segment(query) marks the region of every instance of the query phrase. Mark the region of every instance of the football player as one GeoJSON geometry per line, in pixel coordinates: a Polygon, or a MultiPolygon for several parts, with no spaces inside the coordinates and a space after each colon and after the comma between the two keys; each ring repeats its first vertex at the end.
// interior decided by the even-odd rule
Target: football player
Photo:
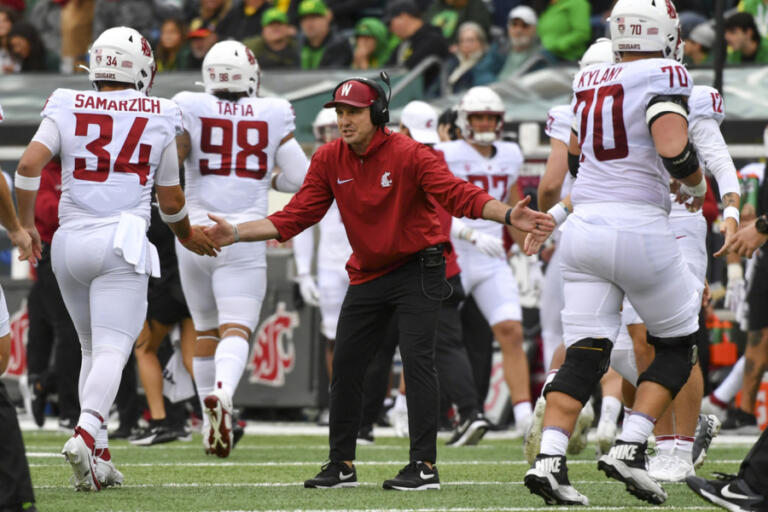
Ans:
{"type": "MultiPolygon", "coordinates": [[[[519,301],[517,283],[502,250],[493,257],[463,232],[480,233],[502,240],[502,226],[480,219],[466,219],[452,226],[451,235],[461,269],[462,284],[466,293],[473,296],[502,349],[504,378],[508,386],[513,407],[517,433],[522,436],[528,427],[532,411],[530,397],[529,370],[526,356],[523,350],[522,311],[519,301]]],[[[499,201],[513,204],[522,197],[516,183],[523,161],[523,154],[516,143],[500,141],[505,108],[500,98],[491,88],[480,86],[468,90],[459,102],[457,123],[464,139],[437,144],[435,148],[443,152],[447,164],[454,174],[482,188],[499,201]]],[[[518,242],[522,240],[516,230],[509,229],[518,242]]]]}
{"type": "MultiPolygon", "coordinates": [[[[214,212],[234,222],[243,222],[265,218],[270,186],[285,192],[295,192],[301,186],[309,164],[305,154],[294,137],[295,117],[292,105],[281,98],[259,98],[260,69],[253,53],[240,42],[224,41],[213,46],[206,55],[202,67],[204,92],[180,92],[173,99],[181,108],[184,119],[184,133],[177,138],[179,158],[184,163],[186,193],[189,199],[190,216],[195,224],[211,224],[206,212],[214,212]],[[280,166],[281,173],[273,175],[274,165],[280,166]]],[[[202,258],[187,251],[177,251],[182,287],[197,333],[193,365],[195,381],[205,414],[203,441],[205,452],[227,458],[233,446],[232,425],[232,397],[245,368],[249,351],[249,339],[257,323],[266,288],[266,243],[261,242],[229,246],[215,259],[202,258]]]]}
{"type": "Polygon", "coordinates": [[[122,481],[122,476],[113,466],[107,444],[106,420],[119,385],[122,371],[146,317],[148,277],[160,275],[157,251],[145,236],[150,216],[150,197],[154,183],[162,215],[185,248],[179,251],[215,256],[217,250],[198,227],[191,228],[179,179],[175,140],[182,127],[181,110],[171,101],[147,96],[156,68],[149,42],[137,31],[124,26],[104,31],[91,46],[89,78],[94,91],[55,90],[43,108],[41,125],[21,158],[16,174],[15,185],[22,224],[32,237],[37,249],[41,242],[34,225],[34,205],[42,168],[55,154],[60,156],[62,168],[62,194],[59,208],[60,226],[52,240],[52,265],[66,305],[78,333],[82,349],[82,364],[79,382],[80,416],[73,436],[65,443],[62,452],[72,467],[74,487],[79,490],[96,490],[122,481]]]}
{"type": "MultiPolygon", "coordinates": [[[[526,486],[549,503],[588,504],[588,500],[568,483],[565,452],[578,412],[609,365],[611,350],[621,326],[620,308],[625,294],[645,321],[656,355],[646,370],[641,373],[633,409],[613,447],[597,464],[611,478],[624,482],[630,494],[657,505],[666,501],[666,491],[647,473],[646,441],[655,423],[686,382],[696,359],[695,337],[703,285],[690,273],[669,224],[669,176],[677,180],[683,193],[694,198],[689,208],[699,209],[707,188],[694,148],[689,141],[687,100],[693,85],[687,70],[673,58],[680,42],[678,16],[672,1],[618,0],[610,18],[613,48],[620,58],[619,64],[590,67],[578,73],[574,80],[575,131],[569,143],[569,167],[579,175],[570,194],[574,211],[562,239],[565,308],[562,315],[567,349],[565,362],[546,390],[547,401],[540,453],[525,477],[526,486]]],[[[728,223],[727,237],[735,233],[736,221],[728,223]]],[[[562,218],[569,212],[560,204],[561,212],[552,212],[562,218]]]]}

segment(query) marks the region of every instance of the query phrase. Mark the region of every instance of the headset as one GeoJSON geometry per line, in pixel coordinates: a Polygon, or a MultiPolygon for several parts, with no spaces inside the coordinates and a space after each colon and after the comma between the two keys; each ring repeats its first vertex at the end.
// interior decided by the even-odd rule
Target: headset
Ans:
{"type": "Polygon", "coordinates": [[[361,77],[355,77],[347,79],[338,84],[334,90],[332,96],[335,99],[336,93],[341,86],[350,81],[358,81],[370,87],[375,90],[377,94],[377,98],[370,106],[370,113],[371,121],[375,126],[384,125],[389,122],[389,111],[388,107],[391,97],[391,89],[389,76],[384,70],[380,74],[381,79],[387,86],[389,93],[385,95],[384,89],[377,81],[361,77]]]}

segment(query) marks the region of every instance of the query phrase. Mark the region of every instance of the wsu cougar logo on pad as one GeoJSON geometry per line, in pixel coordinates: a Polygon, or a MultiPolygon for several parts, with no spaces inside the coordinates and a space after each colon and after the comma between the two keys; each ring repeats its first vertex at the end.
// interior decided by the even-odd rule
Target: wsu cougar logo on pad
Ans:
{"type": "Polygon", "coordinates": [[[258,330],[249,360],[248,367],[250,371],[249,382],[278,387],[285,385],[285,375],[293,370],[295,362],[295,349],[292,338],[293,331],[299,324],[299,317],[297,313],[286,311],[285,302],[279,302],[275,313],[263,321],[258,330]]]}

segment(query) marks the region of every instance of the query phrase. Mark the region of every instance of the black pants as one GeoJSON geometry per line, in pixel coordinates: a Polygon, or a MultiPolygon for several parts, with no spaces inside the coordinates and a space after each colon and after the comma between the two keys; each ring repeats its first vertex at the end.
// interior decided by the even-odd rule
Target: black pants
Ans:
{"type": "Polygon", "coordinates": [[[31,480],[22,437],[17,418],[16,410],[10,399],[4,385],[0,380],[0,432],[2,432],[3,439],[0,445],[0,509],[20,509],[22,504],[35,501],[31,480]]]}
{"type": "Polygon", "coordinates": [[[768,429],[765,429],[755,444],[744,459],[740,467],[739,476],[745,480],[751,489],[758,493],[762,494],[768,500],[768,429]]]}
{"type": "Polygon", "coordinates": [[[473,376],[475,380],[478,409],[482,411],[484,407],[484,401],[488,394],[492,369],[493,343],[494,337],[490,327],[472,297],[470,296],[461,307],[462,339],[467,352],[473,376]]]}
{"type": "Polygon", "coordinates": [[[437,375],[434,364],[435,331],[442,297],[446,294],[445,264],[427,268],[417,257],[408,263],[379,278],[362,284],[349,286],[341,309],[334,352],[330,404],[329,459],[334,460],[353,460],[355,456],[356,440],[361,421],[364,379],[368,364],[383,340],[387,326],[394,316],[397,322],[401,354],[403,359],[409,416],[410,460],[436,461],[437,412],[439,404],[437,375]]]}
{"type": "MultiPolygon", "coordinates": [[[[435,351],[435,363],[439,379],[441,393],[445,396],[448,402],[457,405],[461,419],[466,418],[479,410],[477,391],[466,348],[463,344],[461,318],[458,306],[465,296],[460,278],[457,274],[448,280],[453,288],[451,296],[442,302],[437,325],[435,351]]],[[[388,327],[386,336],[369,366],[365,377],[363,415],[361,427],[372,426],[378,417],[388,386],[391,363],[398,341],[397,323],[393,320],[388,327]]]]}
{"type": "Polygon", "coordinates": [[[75,419],[79,416],[78,379],[81,362],[81,350],[78,336],[61,295],[59,287],[52,269],[49,244],[43,244],[43,251],[37,267],[37,279],[32,288],[28,298],[29,326],[27,350],[28,354],[28,371],[31,383],[39,379],[44,387],[50,390],[55,387],[59,398],[59,413],[61,418],[71,418],[75,419]],[[50,369],[51,356],[53,352],[53,363],[50,369]]]}

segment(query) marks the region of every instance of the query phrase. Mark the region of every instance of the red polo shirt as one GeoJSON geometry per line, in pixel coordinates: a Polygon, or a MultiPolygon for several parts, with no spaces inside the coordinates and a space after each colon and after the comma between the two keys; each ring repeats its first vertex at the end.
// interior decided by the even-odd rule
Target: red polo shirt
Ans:
{"type": "Polygon", "coordinates": [[[275,226],[283,242],[321,220],[335,197],[353,252],[346,266],[352,284],[360,284],[386,274],[408,261],[418,251],[435,244],[449,242],[449,236],[444,233],[435,206],[430,200],[430,196],[455,217],[480,218],[483,206],[493,198],[481,189],[453,175],[447,167],[441,155],[432,149],[400,134],[378,129],[364,155],[356,155],[342,139],[323,145],[314,155],[302,187],[283,210],[267,217],[275,226]]]}
{"type": "Polygon", "coordinates": [[[35,224],[42,241],[49,244],[51,243],[53,235],[59,226],[58,207],[61,194],[61,166],[59,158],[54,158],[42,169],[40,186],[36,196],[35,209],[35,224]]]}

